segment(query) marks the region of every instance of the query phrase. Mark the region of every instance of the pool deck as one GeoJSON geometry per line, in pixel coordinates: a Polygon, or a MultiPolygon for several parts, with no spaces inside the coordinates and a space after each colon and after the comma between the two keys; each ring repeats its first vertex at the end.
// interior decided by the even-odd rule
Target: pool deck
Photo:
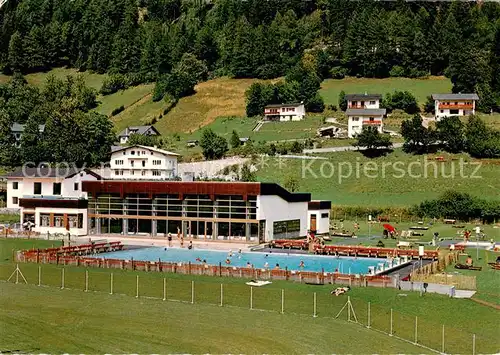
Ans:
{"type": "MultiPolygon", "coordinates": [[[[98,241],[106,240],[109,242],[121,241],[125,246],[144,247],[150,247],[154,246],[159,247],[169,247],[169,243],[167,239],[162,237],[141,237],[137,236],[133,237],[98,235],[88,236],[75,238],[79,242],[84,241],[88,242],[89,240],[98,241]]],[[[239,249],[248,250],[249,248],[257,246],[257,244],[252,244],[229,241],[206,241],[193,239],[193,248],[205,249],[234,251],[239,249]]],[[[173,248],[181,248],[180,242],[175,236],[171,243],[173,248]]],[[[189,239],[184,239],[184,248],[187,248],[189,244],[189,239]]]]}

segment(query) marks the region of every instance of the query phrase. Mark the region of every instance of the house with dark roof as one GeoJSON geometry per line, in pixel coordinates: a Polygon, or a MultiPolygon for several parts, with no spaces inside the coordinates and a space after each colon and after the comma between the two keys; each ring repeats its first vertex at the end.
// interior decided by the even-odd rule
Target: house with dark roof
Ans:
{"type": "MultiPolygon", "coordinates": [[[[11,132],[14,137],[16,141],[16,146],[19,146],[20,144],[21,139],[25,129],[25,125],[24,124],[14,123],[11,127],[11,132]]],[[[39,125],[39,132],[42,133],[43,133],[45,129],[45,125],[39,125]]]]}
{"type": "Polygon", "coordinates": [[[437,121],[441,120],[443,117],[456,116],[464,116],[474,114],[475,112],[476,103],[479,99],[478,95],[474,93],[470,94],[465,94],[460,93],[456,94],[433,94],[431,98],[435,100],[435,117],[437,121]]]}
{"type": "Polygon", "coordinates": [[[124,129],[118,136],[119,142],[121,144],[126,144],[129,138],[132,134],[137,134],[145,136],[160,136],[159,132],[154,126],[150,125],[148,126],[131,126],[124,129]]]}
{"type": "Polygon", "coordinates": [[[269,121],[298,121],[304,119],[305,115],[305,108],[302,101],[301,103],[279,104],[273,104],[265,106],[264,111],[264,120],[269,121]]]}
{"type": "Polygon", "coordinates": [[[348,117],[348,137],[352,138],[359,134],[365,126],[369,126],[376,127],[379,132],[383,133],[383,119],[386,113],[386,110],[380,108],[380,102],[382,98],[382,94],[371,94],[366,93],[362,94],[349,94],[345,96],[348,103],[346,113],[348,117]]]}

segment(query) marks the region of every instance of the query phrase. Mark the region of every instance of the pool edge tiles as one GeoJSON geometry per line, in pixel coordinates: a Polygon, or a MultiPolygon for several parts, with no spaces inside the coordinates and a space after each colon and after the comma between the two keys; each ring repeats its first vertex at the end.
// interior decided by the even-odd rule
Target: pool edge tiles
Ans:
{"type": "Polygon", "coordinates": [[[400,267],[408,262],[407,260],[396,258],[392,260],[383,258],[373,258],[317,255],[311,254],[298,254],[278,252],[250,252],[226,251],[196,248],[191,250],[186,248],[148,247],[149,248],[127,249],[121,251],[98,254],[92,257],[102,259],[112,259],[156,262],[160,261],[173,263],[218,265],[238,267],[249,267],[261,269],[273,269],[278,268],[291,271],[324,272],[336,272],[343,274],[375,275],[388,272],[392,269],[400,267]]]}

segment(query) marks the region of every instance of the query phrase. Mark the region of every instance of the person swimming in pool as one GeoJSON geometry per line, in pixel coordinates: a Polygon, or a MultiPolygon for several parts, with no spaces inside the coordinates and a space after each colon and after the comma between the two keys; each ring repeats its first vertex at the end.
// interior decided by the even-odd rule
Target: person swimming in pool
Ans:
{"type": "Polygon", "coordinates": [[[266,253],[265,258],[268,258],[268,254],[267,255],[266,253]]]}
{"type": "Polygon", "coordinates": [[[266,270],[269,268],[269,263],[267,262],[265,262],[264,267],[266,270]]]}
{"type": "Polygon", "coordinates": [[[198,256],[196,259],[197,262],[201,262],[202,261],[198,256]]]}
{"type": "Polygon", "coordinates": [[[225,262],[227,265],[231,264],[231,262],[229,258],[227,258],[225,262]]]}
{"type": "Polygon", "coordinates": [[[275,270],[279,270],[280,268],[279,264],[277,263],[275,267],[275,270]]]}
{"type": "Polygon", "coordinates": [[[305,266],[304,261],[301,260],[299,266],[299,268],[303,269],[305,266]]]}
{"type": "Polygon", "coordinates": [[[232,250],[230,250],[228,256],[228,257],[232,257],[233,255],[232,250]]]}

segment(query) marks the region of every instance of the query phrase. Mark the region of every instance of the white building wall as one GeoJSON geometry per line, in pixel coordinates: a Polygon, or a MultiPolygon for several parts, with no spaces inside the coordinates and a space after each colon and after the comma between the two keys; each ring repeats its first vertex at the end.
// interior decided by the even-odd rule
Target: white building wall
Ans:
{"type": "Polygon", "coordinates": [[[112,153],[110,161],[111,178],[116,179],[165,179],[175,177],[178,171],[178,167],[177,156],[170,156],[144,148],[134,147],[112,153]],[[153,171],[159,171],[161,175],[153,175],[153,171]]]}
{"type": "Polygon", "coordinates": [[[67,179],[59,178],[34,178],[30,177],[16,178],[8,178],[7,185],[7,208],[13,208],[11,209],[19,208],[19,205],[13,203],[13,197],[17,197],[19,203],[19,199],[27,196],[32,197],[59,196],[73,198],[79,198],[81,197],[86,198],[86,193],[83,193],[81,189],[81,181],[98,180],[95,176],[86,173],[83,171],[77,174],[72,177],[67,179]],[[61,195],[53,195],[53,183],[61,183],[61,195]],[[34,192],[34,182],[41,182],[41,194],[35,195],[34,192]],[[74,190],[74,184],[78,181],[78,190],[74,190]],[[14,182],[18,182],[18,189],[14,189],[14,182]]]}
{"type": "Polygon", "coordinates": [[[435,114],[436,120],[440,121],[443,117],[458,116],[464,116],[472,114],[476,113],[475,112],[475,100],[458,100],[454,99],[456,100],[446,100],[442,101],[438,100],[435,100],[435,114]],[[466,102],[472,102],[473,108],[471,109],[458,109],[458,114],[452,114],[450,113],[450,109],[440,109],[439,106],[442,103],[447,103],[449,102],[453,104],[457,101],[460,105],[466,102]]]}
{"type": "Polygon", "coordinates": [[[308,213],[308,224],[307,229],[310,230],[311,228],[310,222],[311,220],[311,216],[314,215],[316,216],[316,233],[319,234],[325,234],[329,233],[330,222],[330,210],[326,209],[322,210],[309,210],[308,213]],[[327,217],[322,218],[322,215],[324,215],[327,214],[327,217]]]}
{"type": "Polygon", "coordinates": [[[356,106],[352,107],[353,106],[353,100],[352,100],[348,100],[348,107],[357,108],[355,107],[370,109],[378,109],[380,105],[380,100],[378,99],[374,100],[355,100],[354,101],[356,101],[356,106]],[[362,105],[361,106],[361,101],[364,101],[364,104],[362,105]]]}
{"type": "MultiPolygon", "coordinates": [[[[59,233],[65,234],[69,233],[72,235],[87,235],[88,222],[87,213],[87,209],[81,209],[59,208],[56,209],[52,208],[44,208],[40,207],[35,209],[35,226],[33,229],[33,231],[43,234],[52,233],[50,234],[59,233]],[[68,232],[65,227],[40,227],[40,214],[49,214],[51,213],[58,214],[83,214],[83,219],[82,228],[70,228],[68,232]]],[[[21,213],[21,220],[23,220],[23,217],[21,213]]],[[[21,212],[22,214],[24,212],[22,208],[21,212]]]]}
{"type": "Polygon", "coordinates": [[[369,116],[349,116],[348,119],[348,137],[353,139],[356,135],[361,133],[363,126],[363,121],[365,120],[369,120],[369,118],[372,117],[376,120],[380,120],[381,124],[376,126],[378,131],[383,134],[383,116],[373,116],[367,117],[369,116]]]}
{"type": "Polygon", "coordinates": [[[265,236],[265,241],[269,241],[273,239],[273,222],[280,221],[300,219],[300,229],[299,236],[307,236],[308,221],[307,220],[308,202],[296,202],[290,203],[278,196],[274,195],[261,195],[257,197],[257,219],[260,220],[266,219],[265,236]]]}

